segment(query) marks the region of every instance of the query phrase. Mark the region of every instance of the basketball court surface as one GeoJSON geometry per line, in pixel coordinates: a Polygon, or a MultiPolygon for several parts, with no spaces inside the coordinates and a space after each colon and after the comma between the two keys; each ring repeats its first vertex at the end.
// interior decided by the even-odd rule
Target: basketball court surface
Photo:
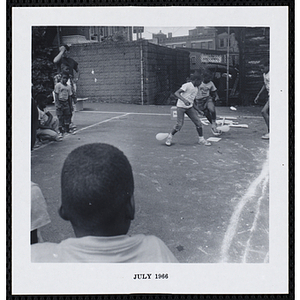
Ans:
{"type": "MultiPolygon", "coordinates": [[[[234,117],[239,124],[247,124],[248,128],[231,128],[229,132],[223,133],[219,142],[212,142],[211,147],[197,144],[198,137],[193,123],[187,119],[181,131],[174,136],[172,146],[168,147],[161,141],[154,139],[158,132],[170,132],[176,121],[171,116],[171,106],[146,106],[123,104],[84,103],[84,109],[75,113],[74,122],[77,126],[77,135],[65,135],[63,142],[51,142],[34,149],[31,153],[32,181],[38,183],[47,202],[51,223],[42,229],[43,241],[58,242],[74,235],[70,224],[60,218],[57,212],[60,204],[60,174],[64,160],[72,150],[84,144],[101,142],[111,144],[123,151],[132,165],[135,182],[135,194],[136,214],[130,228],[129,234],[141,233],[158,236],[164,241],[181,263],[261,263],[268,262],[269,256],[269,164],[268,159],[269,141],[260,139],[266,131],[266,126],[260,113],[261,107],[238,107],[235,112],[226,107],[217,107],[217,116],[234,117]]],[[[205,138],[213,137],[210,126],[203,125],[205,138]]],[[[54,105],[47,108],[55,115],[54,105]]]]}

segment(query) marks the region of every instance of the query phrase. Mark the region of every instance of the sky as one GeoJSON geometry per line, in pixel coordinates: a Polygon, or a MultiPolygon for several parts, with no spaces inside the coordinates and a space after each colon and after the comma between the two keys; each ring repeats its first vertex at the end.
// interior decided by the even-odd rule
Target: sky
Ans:
{"type": "Polygon", "coordinates": [[[167,34],[170,32],[172,32],[172,36],[184,36],[188,35],[190,29],[195,29],[195,27],[144,27],[144,31],[142,35],[144,39],[152,39],[152,35],[153,33],[156,34],[160,32],[161,29],[162,33],[167,34]]]}

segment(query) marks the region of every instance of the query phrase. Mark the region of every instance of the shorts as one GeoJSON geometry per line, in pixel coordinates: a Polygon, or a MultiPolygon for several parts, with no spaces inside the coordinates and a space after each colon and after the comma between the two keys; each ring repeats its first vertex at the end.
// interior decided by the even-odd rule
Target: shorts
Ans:
{"type": "Polygon", "coordinates": [[[62,101],[58,100],[56,104],[56,113],[58,117],[63,115],[65,116],[72,115],[72,108],[69,103],[69,101],[62,101]]]}
{"type": "Polygon", "coordinates": [[[207,106],[209,102],[210,102],[214,103],[213,98],[210,96],[207,97],[199,99],[195,99],[196,105],[199,110],[204,111],[207,109],[207,106]]]}

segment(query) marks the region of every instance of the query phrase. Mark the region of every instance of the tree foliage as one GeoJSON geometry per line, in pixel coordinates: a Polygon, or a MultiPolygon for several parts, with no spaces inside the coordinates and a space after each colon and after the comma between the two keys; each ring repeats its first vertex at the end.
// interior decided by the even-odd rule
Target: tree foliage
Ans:
{"type": "Polygon", "coordinates": [[[53,48],[47,46],[48,42],[46,37],[47,27],[43,26],[37,27],[32,27],[32,95],[34,98],[36,94],[42,92],[48,95],[52,93],[53,87],[53,77],[54,73],[53,62],[53,48]]]}

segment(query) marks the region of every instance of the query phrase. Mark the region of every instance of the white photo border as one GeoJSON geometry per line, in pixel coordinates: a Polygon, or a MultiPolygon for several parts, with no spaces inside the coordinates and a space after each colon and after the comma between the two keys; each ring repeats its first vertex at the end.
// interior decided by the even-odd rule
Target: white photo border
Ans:
{"type": "Polygon", "coordinates": [[[12,295],[64,295],[152,293],[192,294],[288,294],[288,245],[288,125],[289,78],[288,73],[289,53],[288,6],[210,7],[179,6],[177,7],[13,7],[12,12],[12,174],[12,295]],[[93,25],[94,26],[171,26],[233,26],[270,27],[270,36],[271,92],[272,97],[270,153],[270,262],[266,264],[80,264],[67,263],[63,264],[31,263],[27,229],[30,228],[30,144],[31,54],[31,26],[93,25]],[[170,273],[168,281],[133,281],[133,273],[170,273]]]}

